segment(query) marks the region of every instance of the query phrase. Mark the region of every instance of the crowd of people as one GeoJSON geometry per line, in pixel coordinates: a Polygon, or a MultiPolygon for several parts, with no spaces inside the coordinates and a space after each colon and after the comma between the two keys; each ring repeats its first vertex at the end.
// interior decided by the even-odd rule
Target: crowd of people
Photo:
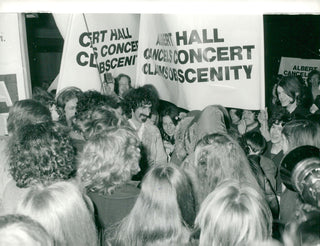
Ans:
{"type": "Polygon", "coordinates": [[[297,77],[279,75],[273,86],[273,94],[267,110],[257,111],[235,108],[226,108],[221,105],[209,105],[202,110],[188,111],[168,102],[160,100],[156,89],[150,84],[132,89],[130,76],[121,73],[115,80],[114,92],[107,95],[93,90],[83,91],[75,87],[68,87],[54,95],[40,88],[33,88],[33,98],[17,101],[10,109],[7,125],[9,135],[0,138],[0,245],[108,245],[124,246],[163,245],[199,246],[284,245],[320,245],[320,88],[320,71],[311,71],[307,81],[297,77]],[[290,178],[295,165],[306,169],[303,183],[300,174],[290,178]],[[312,175],[319,178],[310,181],[312,175]]]}

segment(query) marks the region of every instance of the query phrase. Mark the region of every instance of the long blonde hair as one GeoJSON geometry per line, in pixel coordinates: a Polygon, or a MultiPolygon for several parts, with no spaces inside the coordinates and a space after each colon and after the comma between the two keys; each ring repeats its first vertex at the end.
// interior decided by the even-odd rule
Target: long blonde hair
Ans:
{"type": "Polygon", "coordinates": [[[190,235],[190,229],[193,225],[196,214],[196,204],[192,183],[187,174],[174,165],[160,165],[152,168],[146,175],[143,181],[140,194],[131,212],[122,222],[116,236],[116,243],[120,245],[129,245],[133,246],[148,245],[168,245],[177,243],[182,244],[188,242],[190,235]]]}
{"type": "Polygon", "coordinates": [[[225,180],[211,193],[208,196],[203,202],[196,220],[196,225],[201,229],[200,240],[200,246],[216,246],[221,245],[225,246],[246,245],[250,242],[258,240],[266,240],[271,237],[272,229],[272,214],[262,194],[258,191],[251,184],[234,180],[225,180]]]}
{"type": "Polygon", "coordinates": [[[203,137],[198,144],[195,151],[195,156],[194,167],[198,177],[200,187],[199,188],[200,191],[199,198],[201,202],[210,192],[212,192],[219,183],[226,179],[234,179],[240,181],[245,181],[249,182],[256,187],[259,188],[257,181],[252,171],[248,160],[243,150],[238,143],[227,134],[215,133],[203,137]]]}
{"type": "Polygon", "coordinates": [[[93,215],[89,209],[89,206],[86,202],[83,195],[75,184],[68,182],[58,182],[46,187],[40,186],[35,187],[29,191],[18,205],[16,212],[22,214],[30,216],[33,219],[39,222],[55,240],[55,245],[78,245],[97,246],[98,241],[96,228],[94,222],[93,215]]]}

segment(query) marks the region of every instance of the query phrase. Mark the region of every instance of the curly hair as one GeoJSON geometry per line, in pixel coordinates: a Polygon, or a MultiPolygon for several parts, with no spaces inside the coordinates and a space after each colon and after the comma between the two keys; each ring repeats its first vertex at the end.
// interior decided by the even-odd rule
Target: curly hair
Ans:
{"type": "Polygon", "coordinates": [[[122,107],[124,114],[129,118],[133,117],[132,116],[132,111],[134,111],[141,106],[150,104],[153,105],[156,103],[157,99],[152,91],[146,87],[140,87],[138,88],[129,90],[124,97],[124,99],[122,102],[122,107]]]}
{"type": "Polygon", "coordinates": [[[51,119],[51,114],[48,108],[41,104],[41,103],[31,99],[28,99],[24,100],[16,101],[10,109],[9,114],[7,121],[7,131],[13,133],[17,131],[22,127],[27,124],[32,124],[44,122],[49,122],[53,119],[51,119]]]}
{"type": "Polygon", "coordinates": [[[102,134],[95,135],[86,143],[79,159],[80,161],[77,174],[81,181],[84,187],[93,192],[97,192],[101,194],[109,194],[113,192],[113,190],[123,185],[130,180],[132,174],[138,172],[139,168],[140,152],[138,149],[138,145],[139,141],[137,136],[134,131],[129,128],[123,127],[109,129],[101,133],[102,134]]]}
{"type": "Polygon", "coordinates": [[[52,182],[59,180],[66,180],[75,175],[75,151],[68,136],[68,132],[58,123],[49,122],[47,123],[43,123],[26,125],[18,132],[11,137],[9,144],[9,159],[10,171],[14,180],[16,181],[16,185],[21,188],[25,188],[35,184],[49,184],[52,182]]]}
{"type": "Polygon", "coordinates": [[[40,87],[34,87],[32,91],[32,99],[39,102],[48,108],[50,108],[55,102],[54,96],[42,88],[40,87]]]}
{"type": "Polygon", "coordinates": [[[97,107],[102,106],[109,107],[115,109],[116,109],[120,106],[117,98],[113,96],[109,95],[105,95],[97,91],[93,90],[89,90],[89,91],[84,92],[82,96],[78,101],[77,106],[77,115],[86,114],[90,113],[91,112],[97,107]]]}

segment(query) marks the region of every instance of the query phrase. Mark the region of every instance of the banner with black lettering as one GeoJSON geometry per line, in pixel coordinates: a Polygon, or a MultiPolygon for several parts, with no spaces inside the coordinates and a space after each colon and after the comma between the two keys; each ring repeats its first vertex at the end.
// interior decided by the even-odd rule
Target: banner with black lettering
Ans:
{"type": "Polygon", "coordinates": [[[154,85],[158,91],[161,99],[172,102],[179,106],[190,110],[201,109],[210,104],[220,104],[227,107],[233,107],[249,109],[264,109],[264,74],[263,15],[257,15],[220,15],[194,15],[142,14],[140,24],[139,48],[138,57],[137,84],[142,85],[150,83],[154,85]]]}
{"type": "Polygon", "coordinates": [[[278,73],[285,76],[300,76],[306,81],[307,81],[308,73],[309,73],[313,70],[320,70],[320,60],[316,59],[304,59],[298,58],[282,57],[281,60],[278,73]]]}
{"type": "MultiPolygon", "coordinates": [[[[94,89],[101,91],[101,82],[106,82],[110,76],[115,77],[120,73],[124,73],[130,76],[134,80],[136,76],[136,61],[138,46],[139,26],[140,18],[140,14],[74,14],[69,16],[67,23],[68,27],[66,33],[57,91],[69,86],[76,86],[84,90],[94,89]]],[[[54,16],[57,24],[60,30],[65,30],[63,22],[59,18],[67,19],[65,15],[54,14],[54,16]]]]}

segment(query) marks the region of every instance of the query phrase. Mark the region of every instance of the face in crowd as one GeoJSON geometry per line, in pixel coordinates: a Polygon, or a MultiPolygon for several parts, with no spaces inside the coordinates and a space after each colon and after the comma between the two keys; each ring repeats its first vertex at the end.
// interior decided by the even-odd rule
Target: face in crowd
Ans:
{"type": "Polygon", "coordinates": [[[59,116],[56,105],[54,104],[53,103],[51,107],[50,105],[49,111],[50,109],[51,116],[53,121],[57,121],[59,120],[59,116]]]}
{"type": "Polygon", "coordinates": [[[280,102],[282,107],[286,107],[293,103],[294,101],[294,99],[288,95],[286,93],[284,89],[280,86],[278,86],[277,89],[278,98],[280,102]]]}
{"type": "Polygon", "coordinates": [[[282,134],[281,134],[283,127],[281,123],[282,122],[274,122],[271,127],[270,130],[270,134],[271,142],[274,144],[281,143],[282,139],[282,134]]]}
{"type": "Polygon", "coordinates": [[[171,117],[167,115],[162,118],[162,125],[163,129],[168,136],[172,137],[174,135],[176,127],[173,122],[171,118],[169,118],[171,117]]]}
{"type": "Polygon", "coordinates": [[[319,87],[320,79],[320,75],[319,74],[315,74],[311,76],[313,77],[310,78],[310,82],[311,82],[313,87],[319,87]]]}
{"type": "Polygon", "coordinates": [[[129,83],[129,79],[127,77],[123,76],[124,77],[121,77],[118,83],[119,83],[119,96],[123,97],[123,94],[130,89],[129,83]]]}
{"type": "Polygon", "coordinates": [[[72,117],[74,117],[76,112],[76,108],[78,101],[78,99],[76,98],[72,98],[71,100],[67,101],[67,102],[64,109],[65,110],[65,114],[67,122],[70,122],[72,117]]]}
{"type": "Polygon", "coordinates": [[[132,118],[140,123],[142,123],[146,122],[151,112],[152,104],[150,103],[145,103],[147,104],[143,104],[137,108],[136,109],[132,114],[132,118]]]}
{"type": "Polygon", "coordinates": [[[246,125],[250,125],[254,123],[256,120],[256,118],[254,112],[253,112],[249,110],[244,110],[243,113],[242,117],[246,124],[246,125]]]}

